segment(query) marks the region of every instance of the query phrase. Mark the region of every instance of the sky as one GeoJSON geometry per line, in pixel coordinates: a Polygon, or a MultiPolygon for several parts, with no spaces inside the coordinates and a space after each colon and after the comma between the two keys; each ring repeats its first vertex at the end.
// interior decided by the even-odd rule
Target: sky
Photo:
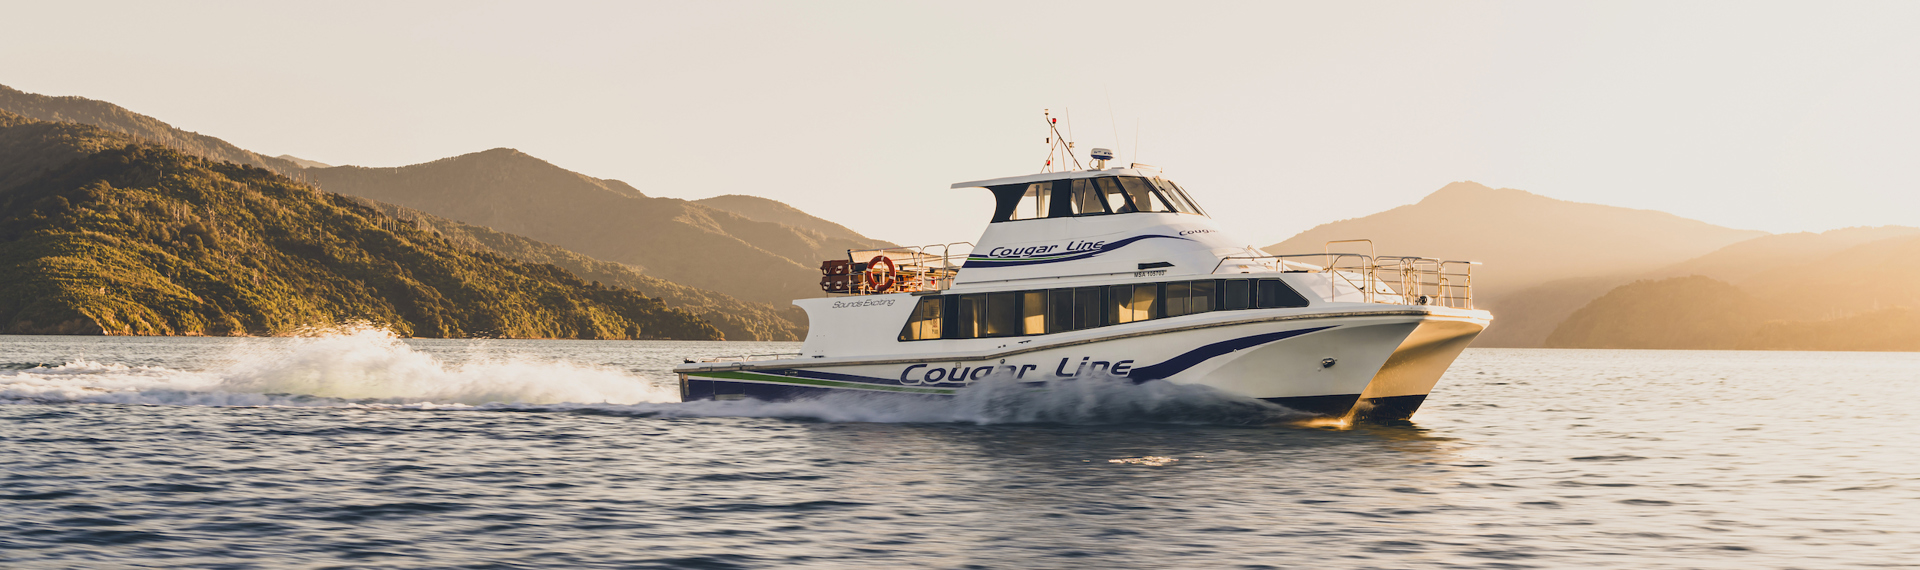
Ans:
{"type": "Polygon", "coordinates": [[[72,2],[14,3],[0,41],[0,83],[29,92],[100,99],[268,155],[288,154],[331,164],[399,166],[506,146],[587,175],[625,180],[649,195],[693,199],[732,193],[771,197],[877,238],[909,245],[974,240],[992,209],[985,190],[947,189],[952,182],[1037,173],[1047,155],[1042,110],[1059,115],[1080,148],[1113,147],[1121,161],[1154,164],[1188,189],[1224,227],[1259,247],[1323,223],[1411,204],[1450,182],[1469,180],[1568,200],[1664,211],[1729,227],[1787,232],[1920,222],[1920,3],[1910,2],[948,2],[72,2]]]}

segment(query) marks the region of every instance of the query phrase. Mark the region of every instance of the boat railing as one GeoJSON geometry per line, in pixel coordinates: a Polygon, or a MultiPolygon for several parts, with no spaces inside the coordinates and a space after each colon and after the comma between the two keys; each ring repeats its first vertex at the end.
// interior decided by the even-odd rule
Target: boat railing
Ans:
{"type": "Polygon", "coordinates": [[[1473,309],[1472,268],[1480,262],[1450,260],[1413,256],[1382,256],[1375,254],[1370,240],[1343,240],[1327,243],[1328,250],[1321,253],[1231,256],[1221,259],[1212,273],[1221,273],[1222,269],[1242,270],[1252,266],[1275,272],[1327,273],[1326,298],[1334,301],[1349,295],[1357,295],[1359,301],[1371,303],[1428,305],[1473,309]],[[1329,251],[1335,243],[1367,243],[1370,249],[1366,254],[1329,251]],[[1303,263],[1309,260],[1318,260],[1317,264],[1303,263]],[[1228,268],[1231,261],[1239,262],[1228,268]]]}
{"type": "Polygon", "coordinates": [[[861,250],[847,250],[847,258],[823,261],[821,288],[830,294],[863,295],[890,293],[936,291],[947,289],[973,249],[972,242],[953,242],[949,243],[861,250]]]}

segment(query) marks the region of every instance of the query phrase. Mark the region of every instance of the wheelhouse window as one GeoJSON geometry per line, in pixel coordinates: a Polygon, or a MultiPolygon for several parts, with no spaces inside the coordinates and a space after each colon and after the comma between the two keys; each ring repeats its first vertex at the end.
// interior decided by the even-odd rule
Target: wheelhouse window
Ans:
{"type": "Polygon", "coordinates": [[[1051,212],[1052,193],[1051,184],[1047,183],[1034,183],[1028,185],[1008,219],[1013,220],[1020,220],[1044,218],[1049,216],[1051,212]]]}
{"type": "Polygon", "coordinates": [[[1092,179],[1076,179],[1071,181],[1072,214],[1076,216],[1106,214],[1116,212],[1109,208],[1109,203],[1105,194],[1092,179]]]}
{"type": "Polygon", "coordinates": [[[1204,210],[1186,194],[1182,188],[1168,180],[1158,177],[1151,179],[1152,184],[1166,197],[1170,199],[1174,206],[1179,212],[1207,216],[1204,210]]]}
{"type": "Polygon", "coordinates": [[[1132,176],[1103,176],[992,187],[997,201],[994,222],[1078,216],[1121,214],[1141,212],[1207,215],[1176,185],[1163,179],[1132,176]]]}

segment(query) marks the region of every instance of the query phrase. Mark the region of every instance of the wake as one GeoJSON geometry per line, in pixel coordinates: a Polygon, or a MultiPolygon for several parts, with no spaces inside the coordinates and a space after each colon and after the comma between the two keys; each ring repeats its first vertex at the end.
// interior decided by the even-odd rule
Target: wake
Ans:
{"type": "Polygon", "coordinates": [[[387,331],[363,327],[235,348],[209,370],[200,371],[77,360],[54,366],[39,364],[0,366],[0,404],[103,404],[176,406],[319,407],[570,412],[669,418],[714,417],[767,417],[842,422],[1006,424],[1013,423],[1104,424],[1123,422],[1262,425],[1300,421],[1310,416],[1277,405],[1200,386],[1103,378],[1041,384],[1021,383],[1010,377],[986,378],[951,398],[906,397],[879,393],[837,393],[814,399],[784,402],[747,400],[679,402],[678,388],[616,368],[515,354],[479,354],[463,362],[450,362],[414,349],[387,331]]]}

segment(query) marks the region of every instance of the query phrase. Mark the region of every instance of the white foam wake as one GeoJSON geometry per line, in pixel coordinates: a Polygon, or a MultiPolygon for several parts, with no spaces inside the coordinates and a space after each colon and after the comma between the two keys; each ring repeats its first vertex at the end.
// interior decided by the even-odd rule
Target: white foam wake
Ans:
{"type": "Polygon", "coordinates": [[[242,342],[201,371],[76,360],[60,365],[0,370],[0,402],[223,406],[397,407],[575,411],[661,417],[761,417],[798,418],[837,422],[1012,423],[1096,424],[1137,422],[1257,425],[1301,420],[1305,415],[1270,403],[1199,386],[1102,378],[1030,385],[1008,377],[985,378],[952,398],[920,398],[878,393],[839,393],[801,401],[767,402],[753,400],[678,402],[677,390],[621,369],[502,352],[490,353],[482,342],[457,363],[415,349],[385,330],[363,327],[312,333],[310,337],[242,342]]]}
{"type": "Polygon", "coordinates": [[[1123,378],[1084,379],[1040,384],[1021,382],[1007,376],[983,379],[951,398],[919,398],[880,393],[842,392],[809,399],[777,402],[749,400],[569,407],[612,413],[665,417],[768,417],[810,419],[833,422],[1004,424],[1017,423],[1100,424],[1127,423],[1177,423],[1227,425],[1264,425],[1304,421],[1314,416],[1256,399],[1231,394],[1208,387],[1155,381],[1137,384],[1123,378]]]}
{"type": "Polygon", "coordinates": [[[450,363],[414,349],[387,331],[363,327],[271,342],[251,343],[228,354],[221,365],[210,371],[191,371],[148,366],[138,367],[81,360],[59,365],[0,372],[0,400],[52,403],[103,403],[168,405],[260,406],[471,405],[494,403],[547,404],[564,402],[626,404],[675,400],[678,394],[621,370],[561,361],[531,359],[515,355],[492,357],[483,354],[463,363],[450,363]]]}

